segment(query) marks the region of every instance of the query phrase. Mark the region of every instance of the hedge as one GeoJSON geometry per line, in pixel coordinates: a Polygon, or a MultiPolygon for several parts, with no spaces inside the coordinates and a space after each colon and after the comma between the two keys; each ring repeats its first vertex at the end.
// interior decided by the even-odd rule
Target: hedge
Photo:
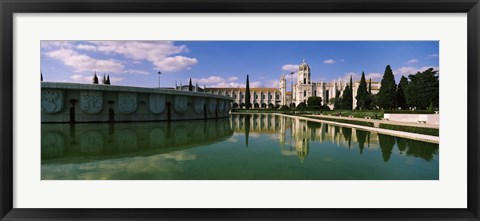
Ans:
{"type": "Polygon", "coordinates": [[[380,128],[393,130],[400,131],[415,133],[420,134],[436,136],[439,136],[439,129],[435,128],[418,127],[406,126],[402,125],[384,124],[381,123],[379,126],[380,128]]]}
{"type": "Polygon", "coordinates": [[[358,125],[365,126],[374,127],[374,123],[372,122],[361,121],[355,120],[346,119],[330,118],[320,117],[314,116],[316,117],[310,116],[308,116],[309,118],[325,120],[325,121],[329,121],[343,123],[353,124],[358,125]]]}
{"type": "Polygon", "coordinates": [[[434,111],[426,110],[412,110],[414,111],[408,110],[384,110],[384,113],[392,113],[409,114],[432,114],[436,113],[434,111]]]}

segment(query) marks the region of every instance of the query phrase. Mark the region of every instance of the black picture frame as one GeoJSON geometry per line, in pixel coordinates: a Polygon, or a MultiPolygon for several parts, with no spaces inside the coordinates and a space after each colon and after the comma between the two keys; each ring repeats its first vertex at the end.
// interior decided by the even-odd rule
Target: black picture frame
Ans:
{"type": "MultiPolygon", "coordinates": [[[[303,0],[299,1],[291,0],[184,0],[92,0],[88,1],[46,0],[0,0],[1,21],[0,62],[1,105],[0,132],[1,149],[0,156],[0,216],[1,220],[131,220],[148,219],[171,220],[272,220],[276,219],[291,220],[324,219],[349,220],[359,219],[368,220],[374,219],[419,220],[479,220],[479,138],[479,79],[479,43],[480,7],[479,0],[350,0],[303,0]],[[275,13],[284,12],[354,13],[467,13],[468,27],[468,173],[468,208],[464,209],[21,209],[13,208],[13,124],[13,17],[14,13],[85,13],[118,13],[122,12],[145,13],[170,13],[174,12],[215,13],[275,13]]],[[[440,198],[437,200],[449,200],[440,198]]]]}

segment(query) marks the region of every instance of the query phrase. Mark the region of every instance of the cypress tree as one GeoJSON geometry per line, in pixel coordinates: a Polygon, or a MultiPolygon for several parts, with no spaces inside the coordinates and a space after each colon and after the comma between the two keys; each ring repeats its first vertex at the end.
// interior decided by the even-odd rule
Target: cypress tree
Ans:
{"type": "Polygon", "coordinates": [[[397,88],[397,92],[396,97],[397,107],[399,107],[404,110],[407,109],[408,109],[406,98],[406,89],[408,86],[408,79],[404,76],[402,76],[397,88]]]}
{"type": "Polygon", "coordinates": [[[93,84],[98,84],[98,78],[95,71],[93,79],[93,84]]]}
{"type": "Polygon", "coordinates": [[[352,94],[352,90],[349,84],[348,86],[348,83],[344,90],[342,100],[342,109],[347,109],[351,110],[352,108],[352,103],[353,105],[352,98],[353,100],[352,94]]]}
{"type": "Polygon", "coordinates": [[[249,79],[249,75],[247,75],[246,84],[245,99],[245,101],[246,109],[250,109],[251,107],[250,98],[250,94],[249,79]]]}
{"type": "Polygon", "coordinates": [[[193,91],[193,88],[191,78],[189,80],[189,91],[193,91]]]}
{"type": "Polygon", "coordinates": [[[392,69],[391,69],[390,65],[387,65],[381,82],[381,86],[380,90],[378,94],[378,104],[381,108],[386,109],[392,109],[396,107],[396,85],[392,69]]]}
{"type": "Polygon", "coordinates": [[[105,73],[102,80],[102,84],[106,84],[106,78],[105,73]]]}
{"type": "Polygon", "coordinates": [[[107,77],[106,84],[108,85],[112,84],[110,82],[109,74],[107,77]]]}
{"type": "Polygon", "coordinates": [[[357,102],[356,108],[361,110],[367,108],[367,101],[368,93],[366,81],[364,72],[362,72],[362,74],[359,86],[357,90],[357,94],[355,98],[356,98],[356,104],[357,102]]]}

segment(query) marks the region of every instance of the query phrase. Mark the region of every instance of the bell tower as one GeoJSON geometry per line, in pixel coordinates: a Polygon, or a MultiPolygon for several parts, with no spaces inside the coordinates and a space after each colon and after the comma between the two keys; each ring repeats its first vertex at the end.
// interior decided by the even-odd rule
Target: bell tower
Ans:
{"type": "Polygon", "coordinates": [[[310,84],[311,82],[310,77],[311,79],[311,74],[309,65],[306,62],[304,58],[303,61],[301,65],[299,66],[299,70],[297,74],[298,77],[297,82],[299,84],[310,84]]]}

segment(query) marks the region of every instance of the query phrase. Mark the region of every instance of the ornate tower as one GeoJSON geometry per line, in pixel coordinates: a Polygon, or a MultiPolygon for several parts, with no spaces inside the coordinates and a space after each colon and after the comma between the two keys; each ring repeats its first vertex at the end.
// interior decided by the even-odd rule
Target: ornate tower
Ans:
{"type": "Polygon", "coordinates": [[[279,87],[280,92],[281,96],[281,105],[287,105],[286,98],[286,83],[287,85],[285,74],[282,74],[281,77],[279,87]]]}
{"type": "Polygon", "coordinates": [[[301,65],[299,66],[298,77],[298,84],[310,84],[311,82],[310,78],[311,78],[311,71],[309,66],[306,62],[304,58],[303,61],[301,65]]]}

